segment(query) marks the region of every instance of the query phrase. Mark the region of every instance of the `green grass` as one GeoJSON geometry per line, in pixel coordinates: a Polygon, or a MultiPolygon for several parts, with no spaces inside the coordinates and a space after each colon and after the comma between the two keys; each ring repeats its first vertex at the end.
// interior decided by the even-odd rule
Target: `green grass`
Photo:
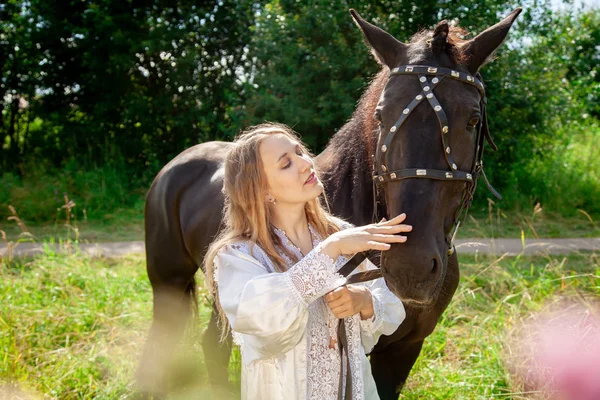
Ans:
{"type": "MultiPolygon", "coordinates": [[[[582,210],[572,217],[565,217],[544,211],[517,212],[504,210],[493,203],[488,211],[476,211],[469,214],[466,221],[459,231],[459,238],[520,238],[522,231],[525,238],[557,238],[600,237],[600,222],[598,217],[589,215],[582,210]]],[[[0,230],[5,232],[8,239],[15,242],[22,241],[77,240],[82,243],[144,240],[144,227],[143,210],[141,206],[130,209],[117,209],[114,213],[106,214],[102,219],[88,220],[71,219],[67,226],[64,215],[59,222],[47,224],[31,225],[23,220],[28,233],[24,234],[20,226],[13,220],[0,222],[0,230]]]]}
{"type": "Polygon", "coordinates": [[[499,259],[479,258],[461,256],[461,284],[449,307],[434,332],[426,341],[421,356],[418,360],[401,398],[412,399],[454,399],[525,398],[516,378],[508,372],[514,350],[510,345],[524,322],[534,314],[563,302],[579,302],[586,305],[586,299],[600,296],[600,259],[597,255],[589,254],[557,258],[547,257],[508,257],[499,259]]]}
{"type": "Polygon", "coordinates": [[[5,232],[8,240],[16,241],[34,241],[41,242],[53,240],[76,240],[82,243],[88,243],[144,240],[144,228],[143,209],[119,209],[114,212],[106,215],[101,219],[89,220],[83,220],[71,219],[68,224],[64,218],[54,223],[31,225],[25,221],[21,221],[25,224],[26,232],[13,220],[0,222],[0,230],[5,232]]]}
{"type": "MultiPolygon", "coordinates": [[[[115,260],[89,257],[81,254],[61,255],[48,252],[43,256],[10,264],[0,263],[0,385],[57,399],[124,399],[134,394],[133,375],[151,318],[151,292],[145,273],[144,258],[137,256],[115,260]]],[[[600,295],[600,257],[594,254],[580,254],[567,257],[510,257],[496,259],[461,256],[461,284],[452,302],[434,333],[429,337],[401,397],[408,399],[436,398],[443,399],[518,398],[520,389],[508,371],[507,364],[510,352],[507,344],[512,334],[526,318],[563,298],[582,298],[600,295]]],[[[206,392],[206,375],[199,339],[208,318],[209,307],[204,301],[200,306],[199,320],[191,328],[176,358],[179,372],[174,399],[195,398],[206,392]]],[[[239,369],[239,354],[236,354],[231,367],[239,369]]]]}
{"type": "Polygon", "coordinates": [[[0,289],[2,300],[0,346],[4,352],[0,369],[0,379],[54,398],[67,399],[101,398],[108,399],[125,398],[131,391],[130,375],[135,355],[139,351],[150,316],[150,293],[141,258],[125,258],[117,261],[98,259],[77,255],[64,256],[49,253],[42,257],[12,266],[3,265],[0,289]]]}
{"type": "Polygon", "coordinates": [[[141,185],[123,166],[111,165],[84,169],[73,160],[61,169],[48,167],[41,163],[30,162],[23,166],[23,176],[7,173],[0,174],[0,216],[3,220],[11,215],[8,206],[14,206],[22,219],[35,224],[52,223],[64,220],[67,213],[73,218],[80,220],[90,219],[95,220],[101,219],[119,209],[142,209],[145,194],[149,185],[141,185]]]}
{"type": "Polygon", "coordinates": [[[480,211],[470,213],[464,225],[459,229],[459,238],[521,238],[521,233],[526,238],[532,239],[537,238],[583,238],[600,237],[600,220],[597,216],[591,215],[583,210],[572,216],[565,217],[555,213],[547,212],[539,208],[526,212],[520,212],[512,210],[504,210],[498,206],[491,204],[487,212],[480,211]]]}

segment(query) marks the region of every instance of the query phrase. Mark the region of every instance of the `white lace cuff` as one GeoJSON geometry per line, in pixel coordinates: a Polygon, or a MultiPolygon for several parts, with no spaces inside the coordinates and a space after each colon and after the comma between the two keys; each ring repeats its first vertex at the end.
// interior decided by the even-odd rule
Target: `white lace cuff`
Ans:
{"type": "Polygon", "coordinates": [[[345,280],[342,276],[336,272],[335,261],[329,256],[321,252],[320,246],[317,246],[302,259],[288,270],[284,273],[286,281],[298,301],[306,306],[310,305],[314,301],[330,291],[344,284],[345,280]]]}
{"type": "Polygon", "coordinates": [[[371,291],[367,288],[371,294],[373,305],[374,313],[373,317],[365,320],[360,319],[360,324],[362,332],[367,335],[372,336],[378,331],[383,323],[384,315],[383,305],[375,295],[374,297],[371,291]]]}

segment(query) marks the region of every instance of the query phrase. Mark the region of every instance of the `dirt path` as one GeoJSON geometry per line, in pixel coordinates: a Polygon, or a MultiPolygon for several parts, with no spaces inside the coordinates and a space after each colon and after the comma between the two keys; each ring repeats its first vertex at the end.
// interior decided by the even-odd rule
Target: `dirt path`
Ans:
{"type": "MultiPolygon", "coordinates": [[[[574,239],[525,239],[524,245],[520,239],[460,239],[455,242],[458,253],[469,254],[513,255],[524,254],[530,255],[541,254],[566,254],[576,252],[600,251],[600,238],[578,238],[574,239]]],[[[80,251],[95,256],[118,257],[130,254],[144,254],[145,249],[143,241],[131,241],[129,242],[109,242],[85,244],[79,244],[80,251]]],[[[16,244],[0,244],[0,257],[8,256],[10,251],[14,257],[29,256],[44,253],[44,248],[56,252],[68,252],[73,251],[73,247],[55,244],[28,243],[24,242],[16,244]]]]}

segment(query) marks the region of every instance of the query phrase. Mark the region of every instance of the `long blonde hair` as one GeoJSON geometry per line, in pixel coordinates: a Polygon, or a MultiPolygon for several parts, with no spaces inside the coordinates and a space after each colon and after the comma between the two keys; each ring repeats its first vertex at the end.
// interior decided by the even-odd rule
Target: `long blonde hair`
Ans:
{"type": "MultiPolygon", "coordinates": [[[[282,134],[299,143],[303,152],[311,154],[295,132],[284,124],[264,123],[249,128],[236,137],[224,163],[224,180],[223,193],[225,197],[225,206],[223,210],[222,226],[219,234],[208,248],[204,261],[206,274],[205,280],[208,291],[213,297],[220,315],[222,338],[226,336],[228,329],[227,321],[218,301],[218,289],[215,280],[215,259],[219,251],[229,244],[241,241],[248,241],[252,245],[258,245],[274,263],[279,273],[287,269],[286,263],[279,253],[278,249],[285,252],[292,260],[300,261],[283,247],[280,240],[271,227],[272,215],[272,205],[264,199],[268,189],[259,149],[263,139],[276,134],[282,134]]],[[[325,238],[339,230],[333,216],[323,207],[319,197],[305,203],[305,210],[307,219],[321,237],[325,238]]],[[[326,204],[326,196],[320,196],[326,204]]],[[[318,176],[319,171],[315,169],[318,176]]]]}

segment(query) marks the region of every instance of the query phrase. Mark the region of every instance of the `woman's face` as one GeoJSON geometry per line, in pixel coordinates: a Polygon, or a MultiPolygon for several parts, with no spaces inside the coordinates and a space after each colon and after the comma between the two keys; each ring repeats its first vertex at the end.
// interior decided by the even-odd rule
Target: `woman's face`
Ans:
{"type": "Polygon", "coordinates": [[[260,145],[259,152],[267,179],[269,196],[265,195],[267,202],[271,195],[278,204],[294,204],[299,203],[303,204],[319,196],[323,191],[323,185],[315,174],[312,158],[303,151],[297,141],[283,134],[274,134],[263,140],[260,145]]]}

